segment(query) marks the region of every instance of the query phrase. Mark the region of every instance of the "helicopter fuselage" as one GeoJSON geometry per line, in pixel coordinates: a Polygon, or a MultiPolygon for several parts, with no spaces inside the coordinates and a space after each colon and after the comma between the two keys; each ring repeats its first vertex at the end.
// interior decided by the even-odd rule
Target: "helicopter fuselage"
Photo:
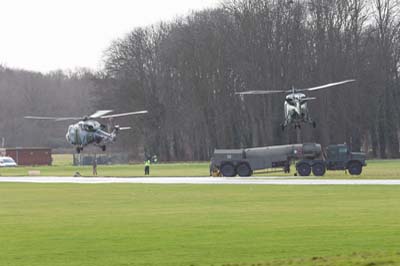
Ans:
{"type": "Polygon", "coordinates": [[[279,93],[288,93],[285,98],[284,107],[285,119],[281,126],[282,130],[290,124],[294,124],[294,128],[300,128],[301,123],[306,123],[311,124],[315,128],[317,123],[311,119],[307,105],[308,100],[315,100],[317,97],[308,97],[300,92],[307,91],[315,91],[336,86],[356,81],[355,79],[349,79],[341,81],[330,83],[314,87],[301,89],[297,89],[293,87],[289,90],[255,90],[251,91],[235,92],[235,94],[243,96],[244,95],[276,94],[279,93]]]}
{"type": "Polygon", "coordinates": [[[307,103],[308,99],[307,99],[305,94],[301,93],[292,93],[287,95],[286,96],[284,106],[285,120],[283,126],[284,127],[285,127],[289,124],[293,123],[296,127],[300,127],[300,123],[312,123],[312,120],[311,120],[309,115],[307,103]]]}
{"type": "Polygon", "coordinates": [[[70,125],[67,132],[66,137],[67,141],[71,144],[77,147],[77,150],[82,148],[90,144],[98,146],[105,147],[106,143],[114,142],[116,138],[117,132],[118,131],[114,129],[111,133],[106,131],[106,126],[94,120],[89,119],[80,121],[78,123],[70,125]]]}
{"type": "Polygon", "coordinates": [[[113,129],[107,129],[107,127],[94,119],[109,119],[109,126],[112,126],[112,120],[116,118],[148,113],[147,110],[114,114],[110,114],[114,110],[99,110],[89,116],[71,117],[40,116],[24,116],[25,119],[52,121],[56,121],[56,122],[73,120],[78,122],[69,126],[66,135],[66,141],[75,146],[78,153],[82,151],[85,146],[92,144],[101,147],[104,152],[106,149],[106,144],[115,141],[118,133],[123,130],[128,130],[132,127],[121,127],[118,125],[113,126],[113,129]]]}

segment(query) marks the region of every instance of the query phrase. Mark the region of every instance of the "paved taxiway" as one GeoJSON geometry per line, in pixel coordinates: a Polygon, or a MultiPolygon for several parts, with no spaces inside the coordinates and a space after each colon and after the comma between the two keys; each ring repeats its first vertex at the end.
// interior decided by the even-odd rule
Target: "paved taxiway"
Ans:
{"type": "Polygon", "coordinates": [[[400,185],[400,180],[389,180],[349,179],[307,179],[295,177],[264,177],[242,178],[237,177],[233,178],[217,177],[136,177],[128,178],[108,177],[0,177],[0,182],[35,183],[68,183],[91,184],[114,183],[126,183],[149,184],[224,184],[247,185],[328,185],[400,185]]]}

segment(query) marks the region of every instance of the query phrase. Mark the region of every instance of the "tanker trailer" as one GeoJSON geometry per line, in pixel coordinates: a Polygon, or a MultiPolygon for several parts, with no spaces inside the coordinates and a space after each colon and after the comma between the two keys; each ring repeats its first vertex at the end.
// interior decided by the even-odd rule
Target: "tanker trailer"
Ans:
{"type": "Polygon", "coordinates": [[[224,176],[231,177],[238,175],[241,176],[251,176],[254,171],[273,168],[279,168],[286,173],[290,173],[290,165],[293,160],[309,159],[310,160],[321,157],[322,152],[320,144],[312,143],[307,143],[305,144],[299,144],[283,145],[262,147],[242,149],[216,149],[210,163],[210,175],[216,172],[218,172],[224,176]]]}

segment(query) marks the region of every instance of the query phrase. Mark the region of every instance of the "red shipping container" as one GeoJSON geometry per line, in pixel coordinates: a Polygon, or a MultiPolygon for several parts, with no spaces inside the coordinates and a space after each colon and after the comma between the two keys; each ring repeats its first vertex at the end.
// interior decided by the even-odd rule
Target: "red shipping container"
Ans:
{"type": "Polygon", "coordinates": [[[13,158],[18,165],[26,166],[43,165],[52,165],[52,153],[50,148],[25,148],[3,148],[0,152],[2,156],[8,156],[13,158]]]}

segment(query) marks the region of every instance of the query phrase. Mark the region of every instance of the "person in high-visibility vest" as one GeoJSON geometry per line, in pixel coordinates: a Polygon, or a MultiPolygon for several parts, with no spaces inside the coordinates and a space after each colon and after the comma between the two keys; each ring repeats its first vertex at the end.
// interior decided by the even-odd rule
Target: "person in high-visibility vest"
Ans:
{"type": "Polygon", "coordinates": [[[151,164],[150,160],[147,159],[145,162],[145,170],[144,168],[145,172],[145,175],[149,175],[150,173],[150,164],[151,164]]]}

